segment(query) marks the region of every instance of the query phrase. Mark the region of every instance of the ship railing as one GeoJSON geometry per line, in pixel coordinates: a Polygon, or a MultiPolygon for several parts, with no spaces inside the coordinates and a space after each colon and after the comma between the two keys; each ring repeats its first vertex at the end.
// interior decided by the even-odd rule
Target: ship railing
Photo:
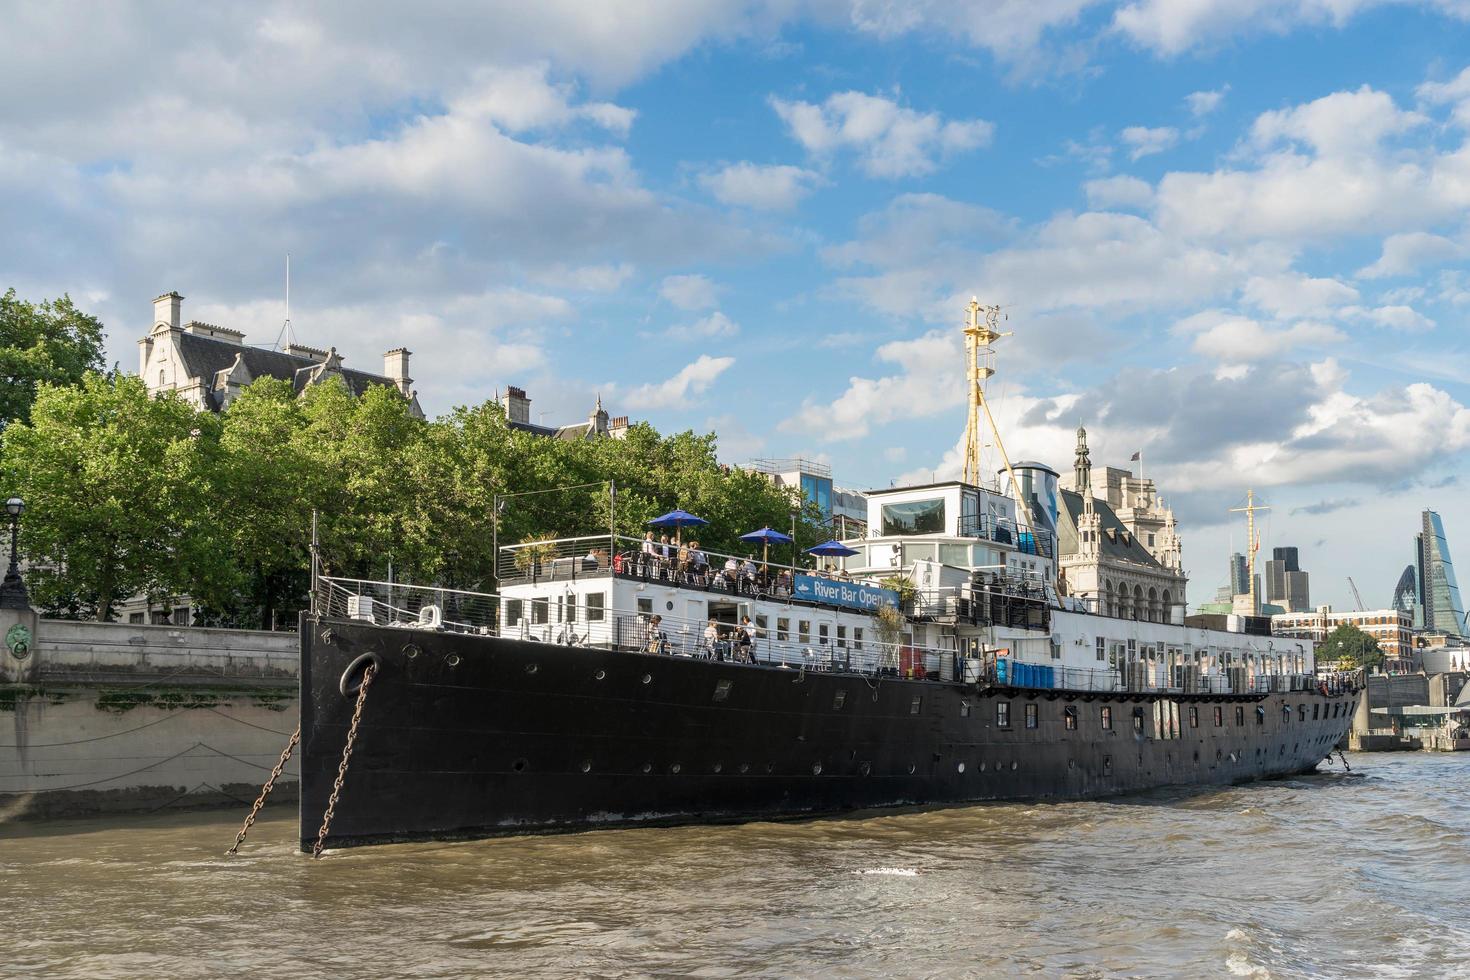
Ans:
{"type": "Polygon", "coordinates": [[[318,614],[400,628],[419,628],[493,636],[498,631],[500,598],[494,594],[380,581],[321,576],[318,580],[314,608],[318,614]]]}

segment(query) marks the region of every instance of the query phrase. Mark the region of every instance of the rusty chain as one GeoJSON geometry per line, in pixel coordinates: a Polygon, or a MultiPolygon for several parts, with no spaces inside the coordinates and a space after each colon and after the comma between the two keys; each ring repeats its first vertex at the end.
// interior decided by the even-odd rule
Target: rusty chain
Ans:
{"type": "Polygon", "coordinates": [[[275,783],[282,773],[300,739],[301,731],[299,725],[291,736],[280,758],[264,784],[232,846],[226,853],[230,855],[236,854],[273,789],[275,783]]]}
{"type": "Polygon", "coordinates": [[[324,848],[326,839],[345,780],[368,690],[376,671],[376,664],[370,663],[365,667],[338,770],[313,850],[313,859],[319,858],[324,848]]]}

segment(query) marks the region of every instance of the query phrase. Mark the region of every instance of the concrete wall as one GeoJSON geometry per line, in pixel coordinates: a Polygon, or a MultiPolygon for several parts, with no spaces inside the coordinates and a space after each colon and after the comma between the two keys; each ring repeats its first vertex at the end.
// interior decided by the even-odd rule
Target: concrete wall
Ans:
{"type": "MultiPolygon", "coordinates": [[[[298,722],[296,634],[47,620],[39,621],[31,654],[22,660],[0,651],[0,823],[11,820],[223,804],[248,807],[298,722]]],[[[289,801],[295,797],[295,767],[291,766],[272,800],[289,801]]]]}

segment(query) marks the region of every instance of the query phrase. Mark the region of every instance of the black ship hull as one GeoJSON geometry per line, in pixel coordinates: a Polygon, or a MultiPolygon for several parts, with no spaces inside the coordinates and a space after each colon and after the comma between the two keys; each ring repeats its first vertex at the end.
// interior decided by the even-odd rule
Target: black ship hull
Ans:
{"type": "Polygon", "coordinates": [[[348,668],[368,654],[377,665],[327,844],[334,847],[401,841],[577,831],[616,826],[790,818],[873,808],[1101,797],[1170,785],[1225,784],[1311,772],[1347,732],[1353,695],[1308,691],[1247,695],[1066,692],[804,671],[382,626],[348,620],[303,617],[300,833],[303,850],[314,843],[338,768],[354,705],[348,668]]]}

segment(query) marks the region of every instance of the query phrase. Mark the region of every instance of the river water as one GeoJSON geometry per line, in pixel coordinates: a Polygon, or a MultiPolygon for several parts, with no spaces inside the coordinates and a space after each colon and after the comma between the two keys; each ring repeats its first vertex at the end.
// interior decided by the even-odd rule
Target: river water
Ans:
{"type": "Polygon", "coordinates": [[[184,814],[43,826],[0,825],[0,974],[41,977],[562,976],[1083,976],[1470,976],[1470,756],[1403,754],[1347,756],[1354,771],[1196,793],[1164,792],[1109,802],[1009,805],[780,824],[603,832],[563,837],[397,846],[329,852],[317,863],[296,851],[292,809],[268,810],[237,858],[223,856],[243,813],[184,814]]]}

